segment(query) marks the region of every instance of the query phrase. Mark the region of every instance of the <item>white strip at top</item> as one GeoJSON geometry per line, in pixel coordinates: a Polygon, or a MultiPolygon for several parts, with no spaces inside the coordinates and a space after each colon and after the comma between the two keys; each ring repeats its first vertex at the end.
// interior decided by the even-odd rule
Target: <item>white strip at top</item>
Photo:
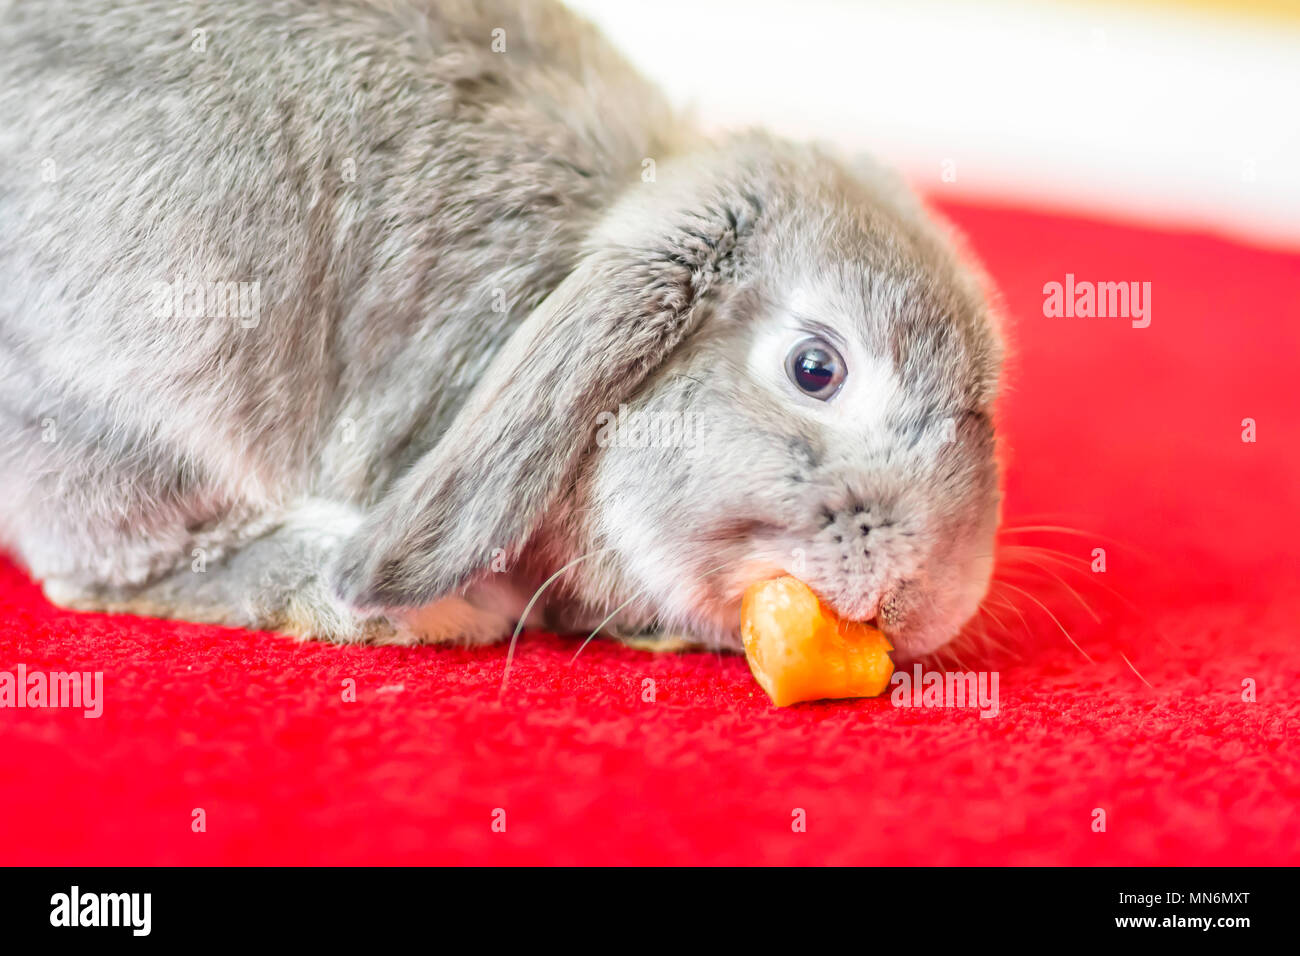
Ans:
{"type": "Polygon", "coordinates": [[[1008,201],[1224,233],[1259,243],[1300,248],[1300,22],[1228,16],[1158,5],[1134,9],[1115,4],[1018,3],[1007,0],[657,0],[647,3],[571,0],[680,105],[692,107],[707,128],[760,125],[793,137],[826,141],[843,150],[867,150],[901,168],[921,191],[933,195],[1008,201]]]}

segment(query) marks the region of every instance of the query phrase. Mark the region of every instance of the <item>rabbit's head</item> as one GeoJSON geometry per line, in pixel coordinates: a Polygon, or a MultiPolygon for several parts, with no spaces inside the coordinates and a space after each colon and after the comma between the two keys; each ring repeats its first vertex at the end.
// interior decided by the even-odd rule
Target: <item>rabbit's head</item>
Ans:
{"type": "Polygon", "coordinates": [[[552,571],[581,556],[556,589],[568,605],[556,620],[598,622],[611,612],[620,631],[655,626],[738,647],[739,596],[755,580],[788,572],[804,581],[843,618],[877,621],[906,658],[926,653],[951,639],[979,605],[990,579],[1000,491],[990,408],[1000,380],[1001,342],[978,280],[903,185],[874,166],[850,171],[816,151],[751,134],[660,166],[657,177],[627,193],[594,231],[576,268],[518,328],[438,445],[394,489],[346,548],[337,579],[343,596],[362,606],[417,606],[459,589],[489,570],[494,554],[531,551],[552,571]]]}

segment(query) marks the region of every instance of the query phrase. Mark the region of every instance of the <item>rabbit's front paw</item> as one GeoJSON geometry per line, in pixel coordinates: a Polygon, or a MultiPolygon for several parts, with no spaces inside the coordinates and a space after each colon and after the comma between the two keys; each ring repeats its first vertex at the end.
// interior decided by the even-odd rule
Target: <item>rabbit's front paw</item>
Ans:
{"type": "Polygon", "coordinates": [[[444,598],[426,606],[410,610],[388,612],[396,632],[391,639],[381,639],[378,643],[416,644],[427,643],[443,643],[479,646],[490,644],[510,636],[516,623],[506,615],[477,607],[460,597],[453,596],[444,598]]]}
{"type": "Polygon", "coordinates": [[[635,649],[657,653],[669,653],[703,649],[706,645],[700,639],[680,632],[661,631],[653,631],[627,635],[618,633],[608,635],[618,642],[635,649]]]}
{"type": "Polygon", "coordinates": [[[292,587],[232,587],[223,567],[210,568],[202,577],[183,571],[138,588],[86,586],[59,579],[47,579],[42,583],[46,597],[54,604],[71,610],[180,620],[279,632],[295,637],[345,643],[385,643],[402,642],[397,625],[385,616],[360,614],[341,604],[319,577],[296,581],[292,587]]]}
{"type": "Polygon", "coordinates": [[[399,626],[383,614],[362,614],[351,609],[338,600],[322,579],[316,578],[273,603],[268,603],[261,614],[254,614],[250,626],[278,632],[305,639],[314,639],[342,643],[369,643],[378,644],[403,643],[399,626]]]}

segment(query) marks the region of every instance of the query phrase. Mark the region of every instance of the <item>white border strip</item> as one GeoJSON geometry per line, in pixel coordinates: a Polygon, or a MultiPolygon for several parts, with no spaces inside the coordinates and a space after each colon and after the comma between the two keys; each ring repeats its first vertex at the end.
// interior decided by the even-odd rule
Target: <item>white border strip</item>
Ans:
{"type": "Polygon", "coordinates": [[[887,0],[654,0],[648,3],[571,0],[681,106],[692,106],[710,128],[761,125],[791,137],[822,140],[847,150],[868,150],[901,168],[922,190],[935,195],[998,199],[1228,233],[1254,241],[1300,248],[1300,31],[1295,24],[1152,7],[1136,10],[1109,3],[1089,5],[887,0]]]}

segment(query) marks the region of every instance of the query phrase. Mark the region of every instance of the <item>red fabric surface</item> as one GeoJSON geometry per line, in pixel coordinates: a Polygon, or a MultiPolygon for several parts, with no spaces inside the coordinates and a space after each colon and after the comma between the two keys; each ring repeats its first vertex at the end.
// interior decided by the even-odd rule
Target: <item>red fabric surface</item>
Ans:
{"type": "Polygon", "coordinates": [[[1001,415],[1007,466],[1005,520],[1009,528],[1065,525],[1084,534],[1008,531],[1002,542],[1051,546],[1068,559],[1010,550],[998,570],[1000,599],[985,622],[1006,651],[957,651],[1000,672],[1000,714],[984,720],[973,710],[892,708],[889,698],[771,708],[739,657],[650,655],[597,640],[570,666],[577,640],[526,634],[501,703],[496,703],[505,649],[378,649],[301,644],[277,635],[55,610],[14,566],[0,562],[0,669],[104,670],[106,703],[100,720],[58,710],[0,710],[0,863],[209,863],[1107,863],[1300,863],[1300,807],[1297,492],[1300,469],[1300,257],[1188,236],[1002,209],[947,206],[1003,291],[1016,345],[1001,415]],[[1070,272],[1082,280],[1152,282],[1152,326],[1134,330],[1125,319],[1045,319],[1042,286],[1070,272]],[[1067,562],[1090,561],[1094,547],[1107,549],[1106,574],[1067,562]],[[1031,596],[1045,605],[1092,660],[1086,660],[1031,596]],[[1258,442],[1242,443],[1242,418],[1257,420],[1258,442]],[[205,810],[207,832],[191,832],[193,809],[205,810]],[[1094,808],[1107,810],[1106,832],[1092,831],[1094,808]],[[491,830],[494,808],[506,810],[506,832],[491,830]],[[344,679],[356,680],[357,702],[341,699],[344,679]],[[792,832],[794,809],[806,811],[806,832],[792,832]],[[1257,701],[1242,701],[1245,678],[1255,681],[1257,701]],[[655,703],[641,700],[644,680],[655,681],[655,703]]]}

